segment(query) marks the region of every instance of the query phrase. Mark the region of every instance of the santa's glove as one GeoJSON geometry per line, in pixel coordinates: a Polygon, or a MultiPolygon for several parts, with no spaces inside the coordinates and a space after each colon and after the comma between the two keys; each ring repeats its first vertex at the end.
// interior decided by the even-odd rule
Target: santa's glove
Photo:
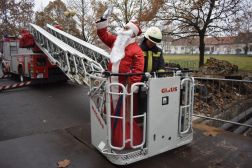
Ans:
{"type": "Polygon", "coordinates": [[[139,87],[138,86],[134,86],[132,90],[133,90],[133,93],[138,93],[139,87]]]}
{"type": "Polygon", "coordinates": [[[109,5],[111,6],[108,6],[108,8],[103,15],[102,19],[103,17],[103,19],[107,19],[111,14],[113,10],[113,5],[109,5]]]}

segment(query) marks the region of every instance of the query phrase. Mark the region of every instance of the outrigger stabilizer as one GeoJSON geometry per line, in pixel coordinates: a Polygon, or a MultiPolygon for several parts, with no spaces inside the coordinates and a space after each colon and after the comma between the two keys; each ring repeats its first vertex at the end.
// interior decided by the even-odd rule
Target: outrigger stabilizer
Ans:
{"type": "Polygon", "coordinates": [[[91,133],[91,141],[94,146],[114,164],[123,165],[132,163],[170,150],[189,143],[193,140],[192,118],[193,114],[194,80],[194,78],[187,75],[193,70],[176,70],[169,72],[143,73],[128,73],[122,74],[107,72],[93,72],[93,75],[90,75],[90,91],[88,94],[90,97],[91,133]],[[133,93],[128,93],[125,86],[119,83],[110,83],[110,76],[132,76],[134,75],[144,75],[148,78],[147,82],[134,83],[131,87],[131,91],[134,86],[142,86],[140,91],[147,95],[147,111],[140,115],[135,115],[132,113],[135,100],[133,102],[133,93]],[[122,111],[120,116],[116,115],[112,109],[110,97],[113,95],[122,95],[122,111]],[[143,125],[141,133],[142,138],[141,142],[137,144],[133,142],[136,131],[133,125],[136,119],[143,118],[143,125]],[[126,113],[127,96],[130,96],[130,121],[127,123],[126,113]],[[115,93],[111,91],[111,86],[117,86],[122,88],[122,93],[115,93]],[[119,132],[115,133],[115,120],[117,120],[121,120],[119,132]],[[115,145],[115,136],[120,135],[122,138],[120,142],[121,146],[115,145]],[[158,78],[158,74],[172,74],[174,77],[166,77],[158,78]],[[126,124],[130,125],[130,131],[127,127],[126,124]],[[103,114],[106,108],[106,115],[103,114]]]}
{"type": "Polygon", "coordinates": [[[3,91],[12,89],[26,86],[33,84],[32,81],[28,81],[30,82],[26,82],[15,84],[13,84],[8,86],[4,86],[0,87],[0,91],[3,91]]]}
{"type": "Polygon", "coordinates": [[[1,79],[7,78],[12,76],[10,75],[2,75],[4,76],[0,76],[0,80],[1,79]]]}

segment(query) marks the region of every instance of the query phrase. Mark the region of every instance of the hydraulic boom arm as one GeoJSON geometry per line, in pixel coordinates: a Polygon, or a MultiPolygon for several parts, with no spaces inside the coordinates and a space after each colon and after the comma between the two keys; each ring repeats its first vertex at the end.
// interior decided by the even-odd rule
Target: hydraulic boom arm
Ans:
{"type": "Polygon", "coordinates": [[[55,65],[55,64],[70,78],[68,79],[73,79],[79,83],[79,84],[83,84],[83,82],[89,85],[89,80],[88,76],[90,75],[88,72],[96,70],[101,71],[105,70],[104,69],[99,63],[88,56],[84,54],[77,50],[77,45],[73,47],[66,43],[62,40],[54,36],[45,30],[38,26],[33,24],[29,24],[29,31],[33,36],[35,40],[36,45],[47,55],[50,62],[55,65]]]}

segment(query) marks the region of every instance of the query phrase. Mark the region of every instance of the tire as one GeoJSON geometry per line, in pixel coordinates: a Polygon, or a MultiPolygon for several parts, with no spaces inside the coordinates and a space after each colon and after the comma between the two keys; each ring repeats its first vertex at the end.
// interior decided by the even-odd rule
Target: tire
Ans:
{"type": "Polygon", "coordinates": [[[20,68],[19,69],[19,78],[20,82],[25,82],[25,78],[22,67],[20,68]]]}
{"type": "Polygon", "coordinates": [[[6,73],[4,69],[4,64],[2,64],[1,67],[3,75],[6,75],[6,73]]]}

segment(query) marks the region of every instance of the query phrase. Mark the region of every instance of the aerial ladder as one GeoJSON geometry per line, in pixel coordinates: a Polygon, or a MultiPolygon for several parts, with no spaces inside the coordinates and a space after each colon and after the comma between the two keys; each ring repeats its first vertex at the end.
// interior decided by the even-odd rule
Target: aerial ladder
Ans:
{"type": "Polygon", "coordinates": [[[59,39],[72,47],[76,49],[82,53],[89,57],[101,65],[105,70],[108,66],[109,60],[109,56],[107,52],[102,49],[80,39],[56,28],[55,27],[48,24],[47,25],[47,31],[59,39]]]}
{"type": "MultiPolygon", "coordinates": [[[[103,71],[105,66],[108,64],[108,55],[105,55],[105,53],[95,55],[102,55],[101,57],[105,59],[100,62],[104,64],[103,66],[93,59],[96,56],[91,54],[91,58],[85,54],[89,52],[83,45],[81,40],[78,41],[70,40],[71,38],[76,39],[72,36],[60,30],[62,34],[61,33],[61,38],[57,38],[48,32],[40,27],[34,24],[29,24],[29,32],[32,34],[36,44],[48,57],[49,60],[52,65],[57,65],[66,75],[69,79],[74,80],[80,84],[85,84],[89,85],[89,71],[103,71]],[[87,52],[79,52],[80,48],[87,52]]],[[[57,32],[51,26],[51,33],[53,33],[53,31],[57,32]]]]}
{"type": "Polygon", "coordinates": [[[109,60],[109,55],[103,50],[79,39],[50,25],[47,25],[47,31],[34,24],[29,24],[29,32],[33,35],[36,44],[48,57],[51,63],[58,66],[70,79],[74,80],[80,84],[86,84],[90,86],[90,90],[88,93],[90,100],[91,132],[91,143],[105,156],[114,164],[123,165],[132,163],[173,149],[189,143],[193,140],[192,117],[193,116],[194,78],[187,74],[193,71],[185,69],[166,72],[138,73],[117,74],[106,71],[109,60]],[[125,76],[140,75],[144,75],[148,78],[147,82],[134,83],[131,87],[132,91],[134,86],[142,86],[141,93],[147,96],[147,110],[144,114],[136,115],[132,113],[134,104],[133,97],[133,93],[128,93],[126,87],[119,83],[110,83],[110,76],[119,76],[121,75],[125,76]],[[109,98],[114,94],[122,96],[122,116],[114,116],[111,107],[111,101],[109,98]],[[134,144],[134,132],[133,123],[136,118],[143,118],[142,139],[139,144],[134,144]],[[115,120],[121,121],[122,146],[115,146],[112,139],[114,128],[113,124],[115,120]],[[130,95],[130,118],[128,130],[126,128],[126,111],[126,97],[130,95]],[[117,86],[123,88],[121,93],[113,93],[110,86],[117,86]],[[172,77],[157,78],[159,74],[171,74],[172,77]],[[126,132],[130,130],[130,135],[126,136],[126,132]],[[106,115],[103,114],[106,106],[106,115]],[[127,143],[130,147],[126,148],[127,143]]]}

